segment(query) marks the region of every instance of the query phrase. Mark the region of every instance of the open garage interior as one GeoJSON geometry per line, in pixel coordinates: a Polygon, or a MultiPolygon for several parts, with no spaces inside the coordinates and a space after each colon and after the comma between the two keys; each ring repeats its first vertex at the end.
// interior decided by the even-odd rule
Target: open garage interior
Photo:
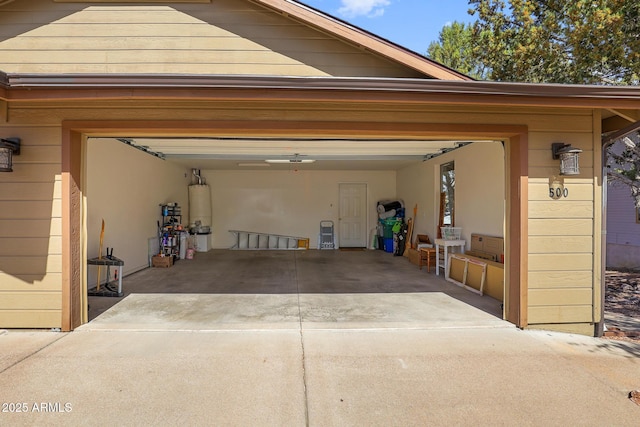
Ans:
{"type": "MultiPolygon", "coordinates": [[[[152,305],[175,301],[174,310],[185,310],[181,295],[208,295],[188,310],[202,304],[205,319],[230,318],[224,307],[233,307],[246,313],[236,318],[252,322],[249,311],[258,310],[253,320],[275,318],[292,310],[304,317],[300,302],[287,307],[292,294],[304,298],[310,311],[305,318],[313,318],[313,311],[321,310],[330,322],[384,321],[404,324],[431,320],[458,324],[478,321],[475,311],[502,320],[504,295],[504,269],[497,286],[486,288],[483,297],[444,280],[444,270],[436,277],[434,266],[421,268],[405,257],[378,250],[379,201],[403,201],[405,218],[414,221],[413,241],[418,234],[429,236],[432,242],[439,237],[441,178],[441,164],[455,165],[455,209],[451,214],[469,251],[473,235],[505,237],[505,148],[499,140],[439,139],[435,140],[395,139],[232,137],[194,137],[121,135],[110,137],[88,137],[84,144],[86,260],[99,256],[103,220],[102,248],[111,248],[115,257],[123,260],[124,292],[128,299],[94,296],[88,298],[88,319],[94,319],[117,301],[119,305],[99,318],[123,323],[139,321],[130,311],[149,312],[142,302],[133,304],[130,293],[152,305]],[[207,185],[211,207],[211,224],[205,248],[196,249],[193,259],[179,259],[171,268],[150,268],[152,256],[158,251],[162,204],[179,205],[183,228],[195,225],[190,217],[189,187],[196,184],[207,185]],[[308,239],[308,247],[291,250],[237,250],[239,235],[232,230],[308,239]],[[342,223],[349,197],[364,198],[357,226],[344,227],[342,223]],[[334,250],[321,250],[321,226],[323,220],[335,223],[334,250]],[[354,196],[344,192],[354,186],[360,191],[354,196]],[[279,294],[286,309],[273,300],[279,294]],[[453,310],[459,303],[469,311],[453,310]],[[230,295],[238,296],[229,304],[230,295]]],[[[104,269],[98,279],[96,266],[87,266],[87,289],[105,280],[104,269]]]]}

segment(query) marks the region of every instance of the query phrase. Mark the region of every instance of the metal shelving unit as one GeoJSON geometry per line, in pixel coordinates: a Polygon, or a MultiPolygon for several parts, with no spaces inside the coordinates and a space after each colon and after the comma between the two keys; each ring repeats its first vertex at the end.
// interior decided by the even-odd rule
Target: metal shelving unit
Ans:
{"type": "Polygon", "coordinates": [[[166,256],[171,256],[175,260],[179,259],[180,249],[180,234],[182,231],[182,218],[180,206],[176,203],[172,204],[160,204],[162,220],[159,229],[159,254],[166,256]]]}

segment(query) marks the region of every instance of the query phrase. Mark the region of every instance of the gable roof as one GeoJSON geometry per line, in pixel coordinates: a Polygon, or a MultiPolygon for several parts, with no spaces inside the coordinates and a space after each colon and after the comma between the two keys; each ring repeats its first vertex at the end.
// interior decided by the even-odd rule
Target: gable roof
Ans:
{"type": "Polygon", "coordinates": [[[456,71],[396,44],[332,16],[322,12],[303,3],[292,0],[249,0],[255,3],[287,15],[308,25],[355,44],[361,48],[369,50],[389,59],[403,64],[432,78],[443,80],[473,80],[472,78],[456,71]]]}

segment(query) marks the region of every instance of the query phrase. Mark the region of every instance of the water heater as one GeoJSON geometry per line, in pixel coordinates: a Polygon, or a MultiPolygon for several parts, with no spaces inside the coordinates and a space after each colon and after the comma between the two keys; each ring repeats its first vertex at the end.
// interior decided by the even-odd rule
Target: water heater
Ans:
{"type": "Polygon", "coordinates": [[[190,220],[189,222],[190,226],[195,225],[199,220],[202,227],[211,227],[212,223],[211,195],[209,186],[205,184],[196,184],[188,186],[189,198],[189,214],[190,220]]]}

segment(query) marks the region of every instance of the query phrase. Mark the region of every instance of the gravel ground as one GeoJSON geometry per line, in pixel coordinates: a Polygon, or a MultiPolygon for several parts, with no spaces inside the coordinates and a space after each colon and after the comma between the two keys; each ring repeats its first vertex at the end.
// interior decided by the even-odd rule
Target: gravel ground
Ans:
{"type": "Polygon", "coordinates": [[[608,329],[612,331],[620,330],[628,336],[609,336],[606,338],[628,340],[640,342],[640,272],[636,271],[628,271],[608,270],[606,274],[605,282],[606,286],[605,301],[605,323],[608,329]]]}

